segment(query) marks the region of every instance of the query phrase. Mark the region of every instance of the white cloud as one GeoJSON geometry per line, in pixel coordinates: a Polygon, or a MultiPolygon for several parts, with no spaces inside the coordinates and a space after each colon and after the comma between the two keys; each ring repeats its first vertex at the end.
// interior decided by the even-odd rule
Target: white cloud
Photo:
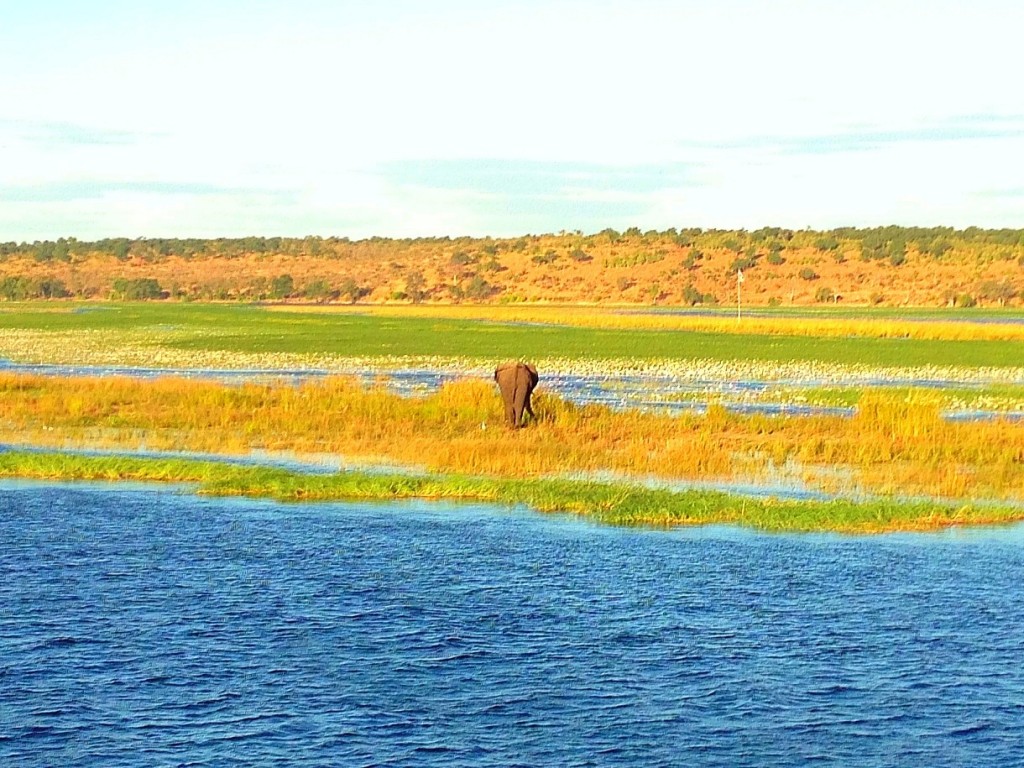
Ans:
{"type": "Polygon", "coordinates": [[[993,190],[1019,188],[1007,158],[1020,156],[1024,100],[1014,80],[1024,5],[990,0],[816,2],[811,0],[691,2],[465,2],[357,4],[351,2],[111,4],[104,13],[45,0],[10,15],[0,33],[0,93],[7,121],[0,123],[0,194],[9,199],[20,189],[94,186],[110,191],[106,203],[25,199],[1,224],[0,239],[91,234],[245,233],[403,234],[475,232],[574,228],[606,215],[609,226],[715,225],[921,223],[1019,225],[1024,209],[1020,196],[992,197],[993,190]],[[513,180],[491,172],[487,186],[442,183],[451,165],[496,162],[533,168],[585,164],[590,170],[572,187],[555,178],[526,197],[513,180]],[[394,178],[403,163],[438,168],[415,179],[394,178]],[[649,167],[670,168],[662,185],[650,183],[649,167]],[[36,42],[44,32],[53,44],[40,56],[36,42]],[[689,167],[685,180],[670,169],[689,167]]]}

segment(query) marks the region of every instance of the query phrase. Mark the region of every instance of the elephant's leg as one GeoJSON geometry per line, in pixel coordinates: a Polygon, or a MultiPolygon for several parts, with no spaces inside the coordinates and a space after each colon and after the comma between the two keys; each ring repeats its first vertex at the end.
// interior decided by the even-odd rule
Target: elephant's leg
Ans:
{"type": "Polygon", "coordinates": [[[525,399],[525,410],[535,422],[537,418],[531,407],[531,396],[529,391],[525,399]]]}
{"type": "Polygon", "coordinates": [[[508,396],[504,397],[505,411],[506,419],[509,425],[513,427],[517,426],[517,419],[513,399],[513,394],[509,392],[508,396]]]}
{"type": "MultiPolygon", "coordinates": [[[[518,382],[513,394],[514,426],[518,427],[522,425],[522,420],[524,409],[529,409],[529,389],[518,382]]],[[[532,410],[530,412],[532,416],[532,410]]]]}

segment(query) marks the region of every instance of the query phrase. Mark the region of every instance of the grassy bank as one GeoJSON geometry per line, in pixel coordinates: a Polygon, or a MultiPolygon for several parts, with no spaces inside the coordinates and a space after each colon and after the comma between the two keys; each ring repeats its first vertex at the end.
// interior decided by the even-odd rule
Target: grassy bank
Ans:
{"type": "Polygon", "coordinates": [[[590,308],[480,307],[434,307],[332,308],[328,311],[231,305],[154,304],[109,304],[75,307],[38,303],[5,307],[0,314],[0,357],[39,362],[125,364],[188,367],[219,361],[223,367],[248,367],[262,364],[321,365],[330,357],[436,356],[494,360],[513,357],[568,358],[584,361],[625,360],[694,360],[782,362],[807,361],[847,365],[902,366],[1012,367],[1020,364],[1024,330],[1010,315],[987,314],[991,322],[966,323],[842,312],[777,316],[759,314],[740,321],[717,314],[688,315],[642,314],[590,308]]]}
{"type": "Polygon", "coordinates": [[[957,525],[1003,524],[1024,519],[1024,508],[883,501],[856,503],[845,501],[786,501],[750,499],[717,492],[653,490],[635,486],[563,480],[483,478],[451,475],[410,476],[357,473],[315,476],[280,470],[191,460],[80,456],[63,453],[12,452],[0,453],[0,476],[57,480],[135,481],[194,484],[198,493],[215,496],[242,496],[290,501],[324,501],[341,500],[384,501],[424,499],[491,503],[508,506],[523,505],[540,512],[579,515],[605,524],[659,527],[719,524],[740,525],[774,532],[807,532],[876,533],[892,531],[930,531],[957,525]]]}

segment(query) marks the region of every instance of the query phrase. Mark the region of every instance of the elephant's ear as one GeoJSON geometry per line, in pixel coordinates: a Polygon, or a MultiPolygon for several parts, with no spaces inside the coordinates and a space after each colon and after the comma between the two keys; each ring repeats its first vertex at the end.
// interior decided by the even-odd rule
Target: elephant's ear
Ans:
{"type": "Polygon", "coordinates": [[[539,380],[539,375],[536,368],[533,364],[527,364],[526,367],[530,374],[531,378],[533,384],[536,385],[539,380]]]}

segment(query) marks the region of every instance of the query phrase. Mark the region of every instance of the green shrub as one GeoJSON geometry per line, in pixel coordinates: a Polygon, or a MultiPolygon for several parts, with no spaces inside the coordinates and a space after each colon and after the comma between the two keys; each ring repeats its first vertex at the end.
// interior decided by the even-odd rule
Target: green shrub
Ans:
{"type": "Polygon", "coordinates": [[[497,289],[480,276],[476,274],[467,284],[463,292],[465,297],[476,300],[486,300],[496,293],[497,289]]]}
{"type": "MultiPolygon", "coordinates": [[[[319,302],[327,301],[339,295],[332,290],[329,284],[324,279],[316,279],[305,286],[303,293],[306,298],[319,302]]],[[[343,290],[350,299],[353,304],[360,294],[358,286],[349,278],[343,285],[343,290]]]]}
{"type": "Polygon", "coordinates": [[[825,234],[817,239],[815,242],[815,246],[818,250],[825,251],[834,251],[838,249],[840,245],[839,241],[833,234],[825,234]]]}
{"type": "Polygon", "coordinates": [[[113,291],[115,298],[126,300],[150,300],[163,298],[163,291],[158,281],[153,278],[116,278],[113,283],[113,291]]]}
{"type": "Polygon", "coordinates": [[[29,279],[23,276],[9,276],[0,281],[0,298],[11,301],[21,301],[31,297],[31,283],[29,279]]]}
{"type": "Polygon", "coordinates": [[[282,274],[272,280],[270,288],[270,298],[275,299],[283,299],[289,297],[295,291],[294,280],[290,274],[282,274]]]}
{"type": "Polygon", "coordinates": [[[741,270],[749,270],[757,265],[757,256],[743,256],[733,260],[728,270],[728,274],[735,274],[741,270]]]}

